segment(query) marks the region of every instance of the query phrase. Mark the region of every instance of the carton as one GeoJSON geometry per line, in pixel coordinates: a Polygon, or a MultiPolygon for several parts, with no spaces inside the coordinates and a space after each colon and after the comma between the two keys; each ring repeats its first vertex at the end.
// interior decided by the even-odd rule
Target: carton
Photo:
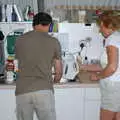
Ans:
{"type": "Polygon", "coordinates": [[[84,71],[79,71],[78,75],[77,76],[79,82],[82,83],[98,83],[98,81],[94,81],[90,80],[90,76],[92,72],[84,71]]]}

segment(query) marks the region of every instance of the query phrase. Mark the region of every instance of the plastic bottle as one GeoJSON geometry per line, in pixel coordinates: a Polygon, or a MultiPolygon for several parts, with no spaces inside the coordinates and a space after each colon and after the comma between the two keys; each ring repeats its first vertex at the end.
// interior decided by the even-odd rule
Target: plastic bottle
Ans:
{"type": "Polygon", "coordinates": [[[85,58],[83,62],[83,64],[88,64],[89,62],[88,61],[88,57],[86,55],[85,58]]]}
{"type": "Polygon", "coordinates": [[[14,81],[14,72],[12,71],[7,71],[7,76],[6,83],[8,84],[12,84],[14,81]]]}
{"type": "Polygon", "coordinates": [[[17,15],[13,6],[12,7],[12,21],[17,21],[17,15]]]}
{"type": "Polygon", "coordinates": [[[5,74],[7,74],[6,83],[9,84],[13,83],[14,81],[14,62],[13,57],[9,56],[7,61],[6,66],[7,73],[5,74]]]}

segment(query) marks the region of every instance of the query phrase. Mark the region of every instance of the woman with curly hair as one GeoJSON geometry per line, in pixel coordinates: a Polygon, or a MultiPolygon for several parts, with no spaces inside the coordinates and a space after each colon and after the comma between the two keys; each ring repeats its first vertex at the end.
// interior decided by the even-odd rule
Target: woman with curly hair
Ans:
{"type": "Polygon", "coordinates": [[[120,25],[120,15],[115,11],[104,11],[99,17],[98,21],[100,29],[100,31],[104,37],[104,41],[103,43],[104,47],[104,51],[102,55],[101,54],[100,65],[81,65],[80,68],[82,70],[93,71],[91,75],[91,80],[98,81],[99,81],[101,94],[101,101],[100,116],[100,120],[120,120],[120,31],[119,33],[120,25]]]}

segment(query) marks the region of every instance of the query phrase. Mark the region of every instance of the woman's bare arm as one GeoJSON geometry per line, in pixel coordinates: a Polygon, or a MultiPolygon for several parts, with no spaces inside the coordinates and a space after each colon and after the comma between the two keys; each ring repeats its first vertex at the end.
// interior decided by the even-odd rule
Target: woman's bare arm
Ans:
{"type": "Polygon", "coordinates": [[[113,46],[108,46],[106,50],[107,50],[107,54],[108,62],[107,66],[99,73],[98,72],[98,76],[100,79],[103,78],[110,76],[116,71],[118,64],[118,59],[119,59],[118,55],[119,57],[118,53],[119,51],[117,50],[119,49],[113,46]]]}

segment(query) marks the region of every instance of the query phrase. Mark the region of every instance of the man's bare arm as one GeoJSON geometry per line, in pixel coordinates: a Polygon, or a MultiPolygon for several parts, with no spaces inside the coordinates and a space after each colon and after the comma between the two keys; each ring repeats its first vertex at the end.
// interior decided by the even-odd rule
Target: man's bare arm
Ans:
{"type": "Polygon", "coordinates": [[[63,71],[62,62],[60,59],[56,59],[54,60],[55,66],[55,72],[54,81],[55,83],[59,82],[62,76],[63,71]]]}

